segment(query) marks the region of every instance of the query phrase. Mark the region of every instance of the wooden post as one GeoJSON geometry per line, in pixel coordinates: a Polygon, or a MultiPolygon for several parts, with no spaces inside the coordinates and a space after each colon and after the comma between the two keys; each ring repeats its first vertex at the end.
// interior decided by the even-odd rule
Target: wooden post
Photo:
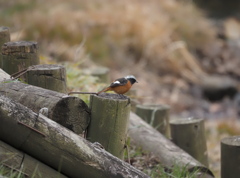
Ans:
{"type": "Polygon", "coordinates": [[[48,64],[50,65],[45,64],[43,65],[36,65],[29,67],[29,69],[27,71],[26,78],[26,82],[31,85],[38,86],[47,89],[63,93],[65,93],[67,92],[66,83],[66,71],[64,66],[60,65],[48,64]]]}
{"type": "Polygon", "coordinates": [[[174,143],[184,150],[200,162],[206,166],[208,166],[208,159],[206,142],[204,124],[204,120],[202,119],[187,118],[185,119],[175,119],[170,122],[171,134],[172,139],[174,143]]]}
{"type": "Polygon", "coordinates": [[[67,177],[48,166],[28,155],[16,149],[5,143],[0,140],[0,165],[4,166],[7,168],[12,169],[18,173],[20,172],[27,177],[36,177],[41,176],[39,177],[57,178],[55,177],[62,178],[67,178],[67,177]]]}
{"type": "Polygon", "coordinates": [[[130,123],[128,129],[128,133],[131,139],[136,145],[141,147],[145,150],[152,153],[155,156],[160,160],[162,165],[167,168],[171,169],[173,165],[177,165],[181,168],[187,169],[189,172],[198,170],[199,174],[203,175],[198,177],[205,178],[213,178],[214,176],[212,172],[206,166],[202,164],[172,142],[155,129],[153,128],[138,116],[134,113],[130,112],[130,123]]]}
{"type": "Polygon", "coordinates": [[[40,111],[44,111],[46,116],[62,125],[78,134],[82,134],[88,126],[90,119],[90,111],[88,107],[84,101],[77,97],[69,96],[65,94],[53,91],[38,87],[18,82],[11,81],[7,83],[0,83],[0,94],[8,97],[16,101],[33,110],[34,112],[39,113],[40,111]]]}
{"type": "Polygon", "coordinates": [[[10,35],[9,28],[7,27],[1,26],[0,29],[0,68],[2,68],[2,45],[5,43],[10,41],[10,35]]]}
{"type": "Polygon", "coordinates": [[[239,177],[240,173],[240,136],[230,136],[232,137],[227,137],[222,139],[221,142],[221,177],[224,178],[234,178],[239,177]]]}
{"type": "Polygon", "coordinates": [[[18,72],[32,65],[36,65],[39,64],[38,51],[37,53],[38,49],[37,42],[17,41],[19,42],[9,42],[5,43],[2,47],[2,69],[11,75],[14,73],[18,72]]]}
{"type": "Polygon", "coordinates": [[[115,94],[103,93],[99,95],[91,95],[90,100],[91,119],[90,124],[88,128],[87,135],[87,139],[92,142],[99,142],[107,151],[116,156],[122,159],[123,158],[125,142],[126,137],[127,125],[129,117],[130,109],[130,105],[128,99],[122,99],[119,95],[115,94]]]}
{"type": "Polygon", "coordinates": [[[153,127],[159,131],[159,132],[168,137],[169,135],[169,106],[165,105],[137,105],[136,108],[136,114],[139,116],[153,127]]]}
{"type": "Polygon", "coordinates": [[[0,95],[0,140],[1,140],[19,149],[57,170],[68,177],[75,178],[127,178],[131,177],[146,178],[150,178],[150,177],[130,165],[107,152],[96,144],[88,142],[88,141],[65,128],[41,114],[37,114],[28,108],[4,96],[0,95]]]}

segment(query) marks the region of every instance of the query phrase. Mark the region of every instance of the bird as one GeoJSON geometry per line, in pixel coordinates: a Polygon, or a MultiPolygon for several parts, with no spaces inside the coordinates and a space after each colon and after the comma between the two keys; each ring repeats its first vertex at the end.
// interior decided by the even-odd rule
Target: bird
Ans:
{"type": "Polygon", "coordinates": [[[98,92],[97,91],[97,95],[103,92],[112,91],[113,91],[121,96],[131,89],[131,88],[134,83],[138,83],[135,77],[136,76],[130,75],[126,76],[121,78],[119,78],[115,80],[106,88],[98,92]]]}

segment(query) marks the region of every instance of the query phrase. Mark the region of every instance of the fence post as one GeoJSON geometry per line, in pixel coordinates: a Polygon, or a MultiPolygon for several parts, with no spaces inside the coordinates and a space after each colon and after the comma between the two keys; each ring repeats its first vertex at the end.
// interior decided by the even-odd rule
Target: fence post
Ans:
{"type": "Polygon", "coordinates": [[[206,142],[204,124],[204,120],[202,119],[187,118],[185,119],[175,119],[171,121],[170,120],[171,135],[173,142],[200,162],[206,166],[208,166],[208,159],[206,142]]]}
{"type": "Polygon", "coordinates": [[[17,41],[19,42],[10,42],[4,43],[4,45],[2,47],[2,67],[4,71],[11,75],[14,73],[18,72],[32,65],[35,65],[39,64],[38,51],[37,53],[38,49],[37,42],[17,41]]]}
{"type": "Polygon", "coordinates": [[[166,105],[137,105],[136,108],[136,114],[148,123],[157,130],[164,135],[168,137],[169,135],[169,111],[170,107],[166,105]]]}
{"type": "Polygon", "coordinates": [[[119,95],[115,94],[103,93],[99,95],[91,95],[90,100],[91,119],[90,124],[88,128],[87,135],[87,139],[92,142],[99,142],[107,151],[116,156],[122,159],[123,157],[127,128],[127,124],[129,119],[130,111],[130,105],[128,99],[122,99],[119,95]]]}
{"type": "Polygon", "coordinates": [[[10,41],[10,35],[9,28],[7,27],[1,26],[0,29],[0,68],[2,68],[2,45],[5,43],[10,41]]]}
{"type": "Polygon", "coordinates": [[[45,64],[41,65],[36,65],[29,67],[26,77],[26,82],[31,85],[38,86],[47,89],[63,93],[66,93],[67,89],[66,84],[66,72],[65,67],[61,65],[48,64],[45,64]]]}
{"type": "Polygon", "coordinates": [[[224,178],[234,178],[239,177],[240,173],[240,136],[230,136],[232,137],[227,137],[222,139],[221,142],[221,177],[224,178]]]}

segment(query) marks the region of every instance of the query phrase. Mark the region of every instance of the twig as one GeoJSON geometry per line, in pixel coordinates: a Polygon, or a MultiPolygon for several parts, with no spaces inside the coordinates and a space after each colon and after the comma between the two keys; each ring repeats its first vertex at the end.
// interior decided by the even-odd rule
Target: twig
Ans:
{"type": "Polygon", "coordinates": [[[69,92],[68,95],[75,94],[98,94],[95,92],[69,92]]]}
{"type": "Polygon", "coordinates": [[[19,121],[18,120],[18,124],[20,124],[36,132],[44,137],[46,137],[46,135],[45,134],[30,126],[26,124],[19,121]]]}

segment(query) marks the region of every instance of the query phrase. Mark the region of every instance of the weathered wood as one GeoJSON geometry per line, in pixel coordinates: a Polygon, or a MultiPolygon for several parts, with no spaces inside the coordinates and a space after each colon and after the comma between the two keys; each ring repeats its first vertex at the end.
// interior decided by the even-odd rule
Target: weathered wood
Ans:
{"type": "Polygon", "coordinates": [[[10,75],[8,74],[0,68],[0,83],[6,81],[6,80],[10,80],[10,75]]]}
{"type": "Polygon", "coordinates": [[[137,105],[136,108],[136,114],[139,116],[153,127],[161,133],[166,136],[169,137],[169,106],[165,105],[137,105]]]}
{"type": "Polygon", "coordinates": [[[232,137],[227,137],[222,139],[221,142],[221,177],[224,178],[234,178],[239,177],[240,173],[240,136],[230,136],[232,137]]]}
{"type": "Polygon", "coordinates": [[[36,65],[39,64],[38,49],[38,47],[37,42],[17,41],[19,42],[10,42],[4,43],[4,45],[2,47],[2,66],[3,70],[10,74],[10,75],[20,71],[32,65],[36,65]]]}
{"type": "Polygon", "coordinates": [[[143,148],[143,149],[152,153],[157,157],[158,157],[164,167],[170,168],[174,165],[176,164],[181,167],[186,168],[190,171],[195,171],[193,170],[199,169],[199,174],[205,175],[203,176],[210,178],[214,177],[213,173],[205,166],[199,162],[180,148],[178,147],[173,143],[152,127],[135,114],[131,112],[130,115],[130,122],[129,126],[128,131],[130,137],[134,142],[134,143],[143,148]]]}
{"type": "Polygon", "coordinates": [[[20,151],[1,141],[0,142],[0,160],[1,160],[0,164],[9,168],[13,168],[15,170],[20,172],[25,175],[29,177],[39,177],[37,176],[52,178],[57,178],[55,177],[61,178],[65,178],[67,177],[48,166],[39,161],[24,153],[20,151]]]}
{"type": "Polygon", "coordinates": [[[90,101],[91,117],[91,121],[88,128],[87,135],[87,139],[92,142],[99,142],[107,151],[120,158],[123,158],[125,144],[127,127],[128,120],[129,118],[130,106],[129,102],[127,98],[123,99],[118,95],[116,94],[103,93],[99,95],[91,95],[90,101]]]}
{"type": "Polygon", "coordinates": [[[77,97],[65,95],[65,94],[34,86],[14,81],[16,82],[0,83],[0,94],[4,95],[11,98],[38,113],[40,109],[45,108],[48,112],[47,116],[51,119],[59,123],[65,127],[73,131],[78,134],[81,134],[87,127],[89,123],[90,119],[89,109],[87,105],[86,105],[84,101],[77,97]]]}
{"type": "Polygon", "coordinates": [[[0,29],[0,68],[2,68],[2,45],[5,43],[10,41],[10,35],[9,28],[7,27],[1,26],[0,29]]]}
{"type": "Polygon", "coordinates": [[[65,67],[61,65],[51,64],[45,64],[41,65],[35,65],[28,68],[26,75],[26,82],[31,85],[38,86],[47,89],[63,93],[65,93],[67,92],[66,81],[66,72],[65,67]]]}
{"type": "Polygon", "coordinates": [[[21,150],[48,165],[69,177],[74,178],[84,177],[88,178],[92,177],[103,178],[127,178],[131,177],[146,178],[150,178],[148,176],[127,163],[115,157],[103,149],[94,144],[91,143],[77,135],[41,114],[38,115],[22,105],[9,99],[4,96],[0,96],[0,139],[16,148],[21,150]],[[25,124],[19,124],[19,122],[25,124]]]}
{"type": "Polygon", "coordinates": [[[171,120],[170,124],[172,141],[181,148],[192,156],[197,160],[206,166],[208,166],[208,159],[206,142],[205,133],[204,121],[203,119],[191,118],[185,118],[181,119],[177,119],[171,120]]]}

